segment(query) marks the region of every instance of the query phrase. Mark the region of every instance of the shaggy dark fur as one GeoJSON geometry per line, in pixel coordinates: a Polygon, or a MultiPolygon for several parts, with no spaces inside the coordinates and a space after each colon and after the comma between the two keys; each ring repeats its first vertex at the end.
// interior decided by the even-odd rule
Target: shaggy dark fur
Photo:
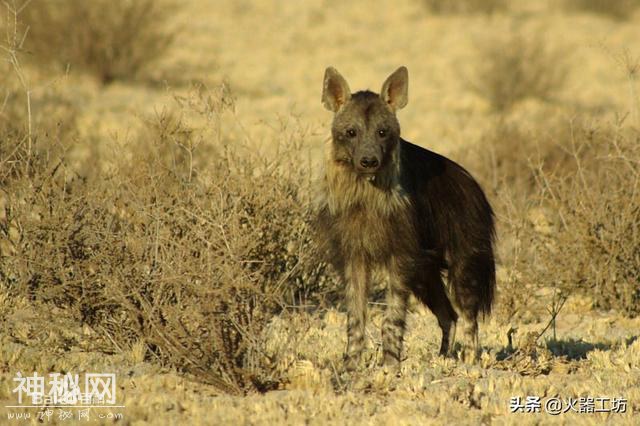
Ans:
{"type": "Polygon", "coordinates": [[[325,171],[318,203],[317,233],[332,263],[345,282],[348,320],[347,368],[356,368],[365,345],[365,331],[368,292],[373,278],[380,276],[388,281],[386,318],[382,327],[384,364],[396,364],[400,361],[409,294],[413,294],[435,314],[442,331],[441,354],[449,354],[453,346],[458,312],[465,321],[465,335],[475,358],[478,348],[478,313],[489,314],[494,297],[495,283],[495,268],[493,251],[494,223],[492,210],[481,188],[466,170],[451,160],[402,139],[395,111],[407,104],[408,73],[402,66],[386,80],[379,95],[369,91],[351,93],[345,80],[334,68],[327,68],[322,101],[328,109],[335,112],[325,171]],[[442,271],[447,271],[449,292],[442,281],[442,271]]]}

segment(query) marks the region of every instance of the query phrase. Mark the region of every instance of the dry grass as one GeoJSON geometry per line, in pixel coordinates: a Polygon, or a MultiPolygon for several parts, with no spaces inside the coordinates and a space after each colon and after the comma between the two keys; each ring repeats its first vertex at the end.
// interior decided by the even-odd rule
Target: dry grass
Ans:
{"type": "MultiPolygon", "coordinates": [[[[310,264],[309,235],[307,228],[308,182],[293,169],[282,170],[287,158],[297,152],[282,147],[281,163],[264,163],[261,159],[229,150],[220,134],[188,124],[199,116],[218,117],[234,106],[226,90],[199,88],[183,100],[178,113],[162,113],[148,119],[148,130],[138,137],[131,154],[118,160],[106,174],[81,176],[70,170],[64,156],[33,161],[17,156],[2,159],[15,165],[15,172],[5,169],[2,197],[3,215],[3,290],[13,298],[25,297],[43,308],[57,307],[65,312],[65,316],[95,329],[102,341],[101,351],[116,352],[142,341],[145,357],[199,375],[229,393],[263,388],[276,381],[256,341],[262,329],[272,316],[297,301],[318,278],[317,266],[310,264]],[[22,173],[21,161],[32,161],[29,174],[22,173]]],[[[44,145],[56,142],[45,133],[35,135],[44,145]]],[[[7,141],[8,145],[21,143],[19,136],[7,141]]]]}
{"type": "Polygon", "coordinates": [[[488,102],[492,111],[503,112],[509,110],[517,103],[526,99],[536,99],[544,101],[552,100],[563,87],[567,77],[568,71],[566,52],[557,45],[553,45],[539,32],[527,32],[520,28],[506,31],[483,42],[479,43],[479,50],[478,66],[470,80],[471,88],[488,102]]]}
{"type": "Polygon", "coordinates": [[[592,13],[602,15],[618,21],[625,21],[631,19],[638,8],[639,4],[636,0],[565,0],[564,3],[565,8],[571,11],[578,11],[592,13]]]}
{"type": "Polygon", "coordinates": [[[483,177],[489,190],[496,193],[509,188],[523,197],[530,197],[538,191],[538,184],[535,178],[535,172],[532,168],[532,162],[541,164],[545,172],[569,175],[575,171],[568,163],[568,155],[557,142],[565,138],[567,131],[567,126],[562,123],[548,123],[531,126],[524,125],[518,121],[502,117],[495,119],[491,127],[482,137],[482,146],[474,149],[472,154],[468,155],[468,162],[477,165],[477,170],[483,177]]]}
{"type": "Polygon", "coordinates": [[[589,128],[575,127],[572,122],[570,137],[564,142],[563,148],[570,157],[571,167],[575,172],[565,176],[542,172],[540,166],[536,166],[537,178],[540,186],[542,200],[552,214],[549,220],[554,224],[552,234],[541,239],[541,264],[554,264],[554,268],[536,268],[537,276],[559,287],[566,293],[581,290],[594,297],[596,307],[606,309],[613,308],[632,316],[638,315],[640,271],[640,228],[640,168],[637,161],[640,138],[636,130],[619,126],[604,126],[589,128]]]}
{"type": "Polygon", "coordinates": [[[441,14],[445,15],[452,14],[491,14],[497,12],[504,12],[508,7],[508,2],[504,0],[423,0],[424,4],[429,11],[434,14],[441,14]]]}
{"type": "MultiPolygon", "coordinates": [[[[221,127],[234,113],[234,98],[225,84],[211,89],[199,85],[185,95],[176,96],[173,107],[144,118],[145,128],[131,140],[112,142],[113,158],[106,163],[98,155],[90,158],[80,171],[73,168],[66,154],[75,137],[62,129],[74,128],[74,116],[58,98],[49,99],[46,90],[33,90],[19,60],[18,36],[8,39],[7,82],[17,89],[7,92],[2,124],[2,184],[0,242],[2,289],[10,298],[30,300],[36,309],[59,310],[72,328],[89,327],[96,336],[91,349],[114,353],[135,349],[137,359],[154,361],[200,377],[223,392],[237,393],[266,389],[282,380],[273,376],[272,360],[264,356],[260,341],[261,332],[272,316],[297,303],[317,303],[309,289],[319,290],[327,280],[321,266],[311,264],[310,236],[307,228],[310,181],[300,168],[291,167],[299,152],[298,139],[282,142],[278,159],[267,159],[242,148],[237,141],[230,141],[221,127]],[[129,143],[124,156],[122,143],[129,143]]],[[[9,11],[19,17],[19,9],[9,11]]]]}
{"type": "MultiPolygon", "coordinates": [[[[31,121],[26,119],[28,114],[24,91],[14,84],[5,86],[7,91],[3,93],[5,102],[0,109],[0,184],[6,183],[9,178],[27,172],[32,165],[53,162],[53,158],[57,158],[67,150],[76,131],[75,127],[78,111],[74,104],[58,90],[52,87],[30,94],[30,102],[34,110],[31,116],[31,121]]],[[[12,71],[6,67],[7,75],[11,75],[12,71]]]]}
{"type": "Polygon", "coordinates": [[[90,2],[79,0],[34,0],[24,4],[19,16],[22,25],[28,29],[28,37],[23,47],[30,52],[35,60],[57,65],[58,69],[85,72],[94,75],[104,84],[117,80],[138,78],[152,66],[167,52],[175,37],[175,31],[168,28],[167,23],[177,10],[177,3],[167,0],[141,0],[137,1],[125,0],[94,0],[90,2]]]}
{"type": "Polygon", "coordinates": [[[548,287],[565,296],[581,294],[591,298],[594,306],[603,309],[614,309],[629,316],[636,316],[639,296],[637,283],[640,278],[638,258],[639,235],[637,226],[640,212],[640,195],[638,189],[638,134],[632,127],[618,123],[597,122],[576,119],[569,121],[546,122],[524,128],[520,125],[499,120],[494,130],[485,136],[482,149],[472,151],[475,159],[470,161],[492,195],[500,217],[501,257],[509,272],[503,285],[502,314],[508,319],[519,310],[533,307],[527,294],[518,290],[524,286],[534,293],[548,287]]]}

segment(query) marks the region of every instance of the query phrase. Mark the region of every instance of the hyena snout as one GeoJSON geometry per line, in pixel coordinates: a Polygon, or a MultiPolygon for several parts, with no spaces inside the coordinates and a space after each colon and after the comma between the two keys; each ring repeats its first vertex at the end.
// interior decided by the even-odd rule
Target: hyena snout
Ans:
{"type": "Polygon", "coordinates": [[[373,174],[380,168],[381,162],[382,153],[378,150],[373,147],[367,149],[363,149],[357,150],[355,155],[356,161],[355,160],[356,167],[358,172],[366,174],[373,174]]]}
{"type": "Polygon", "coordinates": [[[363,156],[362,158],[361,156],[359,163],[361,167],[363,170],[374,171],[378,168],[379,164],[379,159],[373,156],[363,156]]]}

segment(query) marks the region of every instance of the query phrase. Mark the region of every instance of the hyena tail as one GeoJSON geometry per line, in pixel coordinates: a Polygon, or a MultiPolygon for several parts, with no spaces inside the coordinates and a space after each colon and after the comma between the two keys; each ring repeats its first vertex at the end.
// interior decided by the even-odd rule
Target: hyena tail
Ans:
{"type": "Polygon", "coordinates": [[[495,261],[493,251],[485,255],[485,258],[482,262],[483,267],[479,268],[481,280],[480,297],[480,309],[484,317],[490,315],[495,296],[496,282],[495,261]]]}
{"type": "Polygon", "coordinates": [[[475,319],[480,312],[484,317],[490,315],[495,295],[496,282],[495,273],[495,266],[493,250],[484,252],[476,253],[468,258],[451,265],[449,272],[449,281],[455,303],[460,310],[463,316],[469,319],[475,319]]]}

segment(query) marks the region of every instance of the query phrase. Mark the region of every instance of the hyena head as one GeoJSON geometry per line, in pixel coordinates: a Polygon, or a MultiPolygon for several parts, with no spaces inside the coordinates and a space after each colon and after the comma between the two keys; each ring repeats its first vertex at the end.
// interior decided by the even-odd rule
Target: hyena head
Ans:
{"type": "Polygon", "coordinates": [[[400,128],[395,112],[406,105],[408,100],[408,73],[406,67],[400,67],[384,81],[380,94],[367,91],[362,91],[352,94],[346,81],[334,68],[328,67],[325,72],[322,102],[327,109],[335,113],[332,126],[332,155],[334,161],[348,168],[359,176],[371,181],[391,163],[400,139],[400,128]]]}

